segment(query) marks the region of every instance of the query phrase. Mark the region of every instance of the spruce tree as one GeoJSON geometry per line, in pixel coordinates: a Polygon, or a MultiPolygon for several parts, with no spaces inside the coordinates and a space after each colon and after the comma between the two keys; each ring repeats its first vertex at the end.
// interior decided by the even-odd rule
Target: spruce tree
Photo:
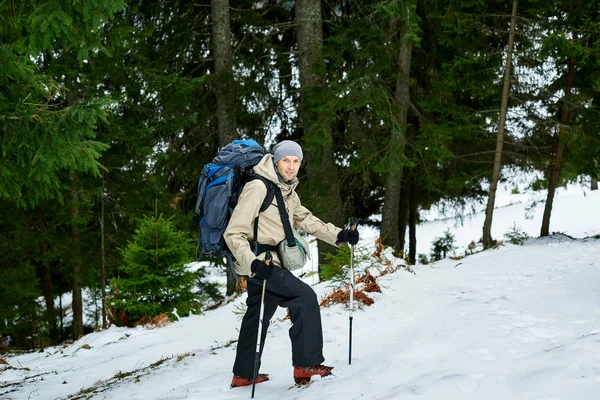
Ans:
{"type": "Polygon", "coordinates": [[[186,269],[186,263],[190,262],[193,246],[191,240],[182,232],[176,230],[172,221],[161,217],[146,217],[141,221],[132,241],[122,250],[123,264],[120,268],[120,276],[111,281],[113,296],[110,304],[114,315],[119,315],[117,323],[132,325],[144,317],[152,318],[162,313],[168,313],[171,319],[177,316],[185,316],[192,312],[199,312],[200,305],[197,296],[192,289],[195,284],[195,274],[186,269]]]}
{"type": "Polygon", "coordinates": [[[67,89],[54,79],[66,72],[47,74],[39,66],[67,52],[76,53],[76,59],[81,65],[90,53],[101,50],[102,27],[123,5],[123,0],[102,0],[90,5],[85,2],[62,2],[50,0],[36,1],[0,2],[0,81],[0,141],[1,152],[0,165],[0,199],[10,199],[22,207],[35,205],[42,199],[60,199],[61,171],[66,170],[98,173],[97,159],[106,146],[94,140],[94,131],[99,120],[105,117],[104,102],[95,100],[66,107],[56,105],[67,89]]]}

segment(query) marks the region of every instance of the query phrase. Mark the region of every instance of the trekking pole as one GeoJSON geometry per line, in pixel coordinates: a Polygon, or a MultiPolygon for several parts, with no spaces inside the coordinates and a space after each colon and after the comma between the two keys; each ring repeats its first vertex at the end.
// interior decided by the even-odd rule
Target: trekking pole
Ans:
{"type": "MultiPolygon", "coordinates": [[[[355,284],[354,275],[354,245],[351,245],[350,275],[350,296],[349,319],[349,364],[351,364],[352,354],[352,333],[353,311],[353,300],[354,282],[355,284]]],[[[355,218],[351,218],[350,223],[350,230],[355,230],[357,226],[357,222],[355,218]]]]}
{"type": "MultiPolygon", "coordinates": [[[[254,398],[255,388],[256,382],[258,375],[259,364],[260,356],[260,351],[262,331],[262,325],[264,313],[264,300],[266,288],[266,280],[263,280],[259,318],[257,340],[255,357],[252,388],[251,398],[254,398]]],[[[272,258],[271,252],[267,252],[265,258],[265,264],[270,265],[272,258]]]]}

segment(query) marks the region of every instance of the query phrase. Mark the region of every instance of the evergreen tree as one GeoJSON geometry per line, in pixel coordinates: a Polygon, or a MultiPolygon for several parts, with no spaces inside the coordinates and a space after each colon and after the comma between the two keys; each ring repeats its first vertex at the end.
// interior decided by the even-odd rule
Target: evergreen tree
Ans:
{"type": "Polygon", "coordinates": [[[555,68],[555,79],[547,86],[547,92],[555,97],[546,100],[555,117],[551,129],[554,139],[552,162],[548,169],[548,189],[540,235],[547,236],[550,232],[550,219],[555,191],[562,173],[570,158],[574,159],[572,165],[590,164],[593,168],[584,168],[579,172],[590,171],[597,171],[600,157],[598,153],[600,141],[598,130],[600,117],[598,99],[600,95],[600,87],[596,76],[600,65],[599,42],[600,34],[600,14],[596,2],[565,1],[556,3],[544,10],[558,17],[552,19],[548,13],[544,21],[548,30],[548,35],[545,39],[542,47],[541,56],[553,60],[555,68]],[[585,156],[584,161],[576,157],[585,156]]]}
{"type": "Polygon", "coordinates": [[[177,315],[183,317],[190,313],[201,311],[197,296],[192,290],[195,283],[195,274],[187,270],[185,264],[191,261],[192,241],[182,232],[176,230],[172,221],[161,217],[146,217],[141,221],[132,242],[122,250],[123,264],[120,268],[120,276],[111,280],[113,292],[111,303],[113,314],[119,316],[118,322],[128,325],[132,325],[143,317],[151,318],[163,313],[168,313],[172,319],[177,315]]]}
{"type": "Polygon", "coordinates": [[[68,51],[75,53],[79,63],[83,63],[90,53],[101,50],[102,25],[112,18],[117,11],[123,8],[123,0],[104,0],[95,2],[92,6],[84,2],[61,2],[54,0],[0,2],[0,43],[0,85],[4,90],[0,91],[0,143],[1,147],[0,172],[0,198],[14,200],[20,207],[33,206],[43,199],[62,198],[60,191],[61,171],[68,170],[98,173],[97,159],[106,146],[94,140],[96,125],[99,119],[105,118],[104,101],[95,100],[67,107],[56,107],[56,99],[67,89],[55,80],[55,74],[46,74],[40,70],[40,65],[49,59],[68,51]]]}

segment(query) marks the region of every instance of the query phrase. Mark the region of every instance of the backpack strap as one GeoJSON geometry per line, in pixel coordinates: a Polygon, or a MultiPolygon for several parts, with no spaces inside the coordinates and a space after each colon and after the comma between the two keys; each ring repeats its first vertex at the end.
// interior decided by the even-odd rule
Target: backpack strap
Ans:
{"type": "Polygon", "coordinates": [[[275,189],[278,189],[271,181],[259,175],[254,175],[252,179],[258,179],[262,181],[265,185],[267,189],[267,194],[259,210],[259,215],[255,218],[254,223],[254,230],[253,234],[254,240],[252,244],[253,251],[255,255],[257,255],[265,251],[271,250],[270,251],[276,250],[275,246],[260,245],[257,239],[258,235],[258,225],[260,213],[265,211],[271,204],[275,195],[275,189]]]}
{"type": "Polygon", "coordinates": [[[197,199],[195,210],[196,213],[199,214],[202,212],[202,208],[201,210],[203,200],[204,192],[206,188],[207,181],[206,176],[207,172],[210,167],[210,164],[205,166],[203,171],[199,178],[198,186],[197,199]]]}
{"type": "MultiPolygon", "coordinates": [[[[275,196],[277,200],[277,205],[283,226],[288,247],[292,247],[296,245],[296,243],[292,228],[289,219],[289,215],[286,209],[282,193],[280,188],[272,182],[264,177],[259,175],[254,175],[251,179],[259,179],[267,186],[267,195],[260,209],[259,214],[267,209],[271,204],[275,196]]],[[[271,246],[267,249],[266,247],[262,249],[260,247],[257,240],[258,232],[258,216],[256,216],[254,224],[254,241],[253,245],[255,254],[259,254],[267,250],[276,250],[276,246],[271,246]]]]}
{"type": "Polygon", "coordinates": [[[274,186],[275,195],[277,199],[277,204],[281,218],[281,219],[285,233],[287,243],[288,247],[296,246],[295,238],[293,232],[289,219],[289,215],[286,210],[284,200],[280,188],[273,185],[274,186]]]}

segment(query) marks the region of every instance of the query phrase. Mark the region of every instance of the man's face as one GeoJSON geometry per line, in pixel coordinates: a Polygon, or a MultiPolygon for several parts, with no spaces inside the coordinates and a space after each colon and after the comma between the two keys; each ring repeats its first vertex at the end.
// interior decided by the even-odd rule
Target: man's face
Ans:
{"type": "Polygon", "coordinates": [[[295,156],[287,156],[280,159],[276,164],[279,173],[285,181],[291,181],[297,174],[299,170],[301,163],[300,157],[295,156]]]}

